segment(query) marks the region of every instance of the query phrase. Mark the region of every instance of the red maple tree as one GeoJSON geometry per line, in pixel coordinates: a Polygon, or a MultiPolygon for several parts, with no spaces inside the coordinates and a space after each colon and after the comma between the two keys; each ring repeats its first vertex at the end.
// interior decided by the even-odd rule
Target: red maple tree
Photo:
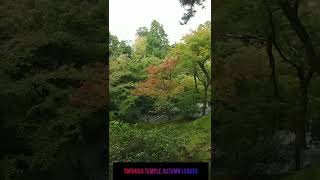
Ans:
{"type": "Polygon", "coordinates": [[[180,93],[183,91],[183,86],[182,86],[175,80],[173,78],[174,71],[178,62],[174,59],[167,59],[161,64],[157,66],[150,66],[147,70],[148,74],[148,78],[147,80],[140,83],[139,83],[133,92],[134,95],[141,96],[146,96],[153,97],[157,99],[162,101],[166,101],[171,98],[180,93]]]}

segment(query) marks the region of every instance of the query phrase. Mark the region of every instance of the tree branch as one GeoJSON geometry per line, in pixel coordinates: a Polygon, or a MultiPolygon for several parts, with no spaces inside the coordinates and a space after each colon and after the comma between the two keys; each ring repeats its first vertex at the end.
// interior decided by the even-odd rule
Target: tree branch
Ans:
{"type": "Polygon", "coordinates": [[[211,79],[208,72],[207,73],[207,69],[205,67],[203,62],[201,63],[202,62],[197,62],[201,69],[203,73],[204,73],[208,83],[209,85],[211,81],[211,79]]]}
{"type": "Polygon", "coordinates": [[[276,41],[276,35],[275,28],[273,22],[270,22],[271,29],[273,36],[273,43],[275,48],[280,56],[283,60],[284,61],[288,63],[294,67],[297,68],[299,68],[299,66],[295,63],[287,58],[283,53],[281,49],[278,45],[276,41]]]}
{"type": "Polygon", "coordinates": [[[243,34],[221,34],[221,38],[222,37],[229,39],[233,39],[245,41],[249,41],[252,40],[257,41],[263,43],[264,43],[268,40],[264,38],[265,37],[255,35],[243,34]]]}
{"type": "Polygon", "coordinates": [[[318,71],[319,73],[320,71],[320,63],[315,51],[312,41],[305,27],[301,22],[298,16],[297,9],[298,11],[299,5],[299,1],[297,0],[295,1],[295,5],[294,7],[290,6],[289,2],[288,1],[278,0],[280,6],[284,14],[288,20],[291,26],[300,40],[304,46],[305,52],[310,65],[313,69],[318,71]],[[317,67],[318,65],[318,69],[314,69],[317,67]]]}

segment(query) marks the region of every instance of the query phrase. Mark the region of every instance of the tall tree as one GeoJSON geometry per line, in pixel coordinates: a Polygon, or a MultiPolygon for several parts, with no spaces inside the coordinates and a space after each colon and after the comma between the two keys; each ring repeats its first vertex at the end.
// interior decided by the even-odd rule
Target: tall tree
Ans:
{"type": "Polygon", "coordinates": [[[169,47],[169,41],[165,32],[162,25],[157,21],[155,20],[153,20],[151,24],[151,26],[147,36],[146,37],[146,52],[147,56],[149,56],[153,55],[160,58],[164,58],[166,55],[168,51],[169,47]]]}
{"type": "Polygon", "coordinates": [[[135,51],[134,54],[139,58],[146,56],[149,57],[154,56],[162,59],[166,56],[170,47],[169,45],[169,41],[167,35],[164,30],[163,25],[161,25],[158,21],[154,20],[153,20],[149,29],[146,27],[141,27],[137,29],[136,36],[137,36],[135,42],[133,46],[135,51]]]}
{"type": "Polygon", "coordinates": [[[133,45],[133,58],[136,59],[141,59],[145,57],[146,57],[146,36],[138,36],[135,40],[134,44],[133,45]]]}
{"type": "Polygon", "coordinates": [[[209,88],[211,84],[211,47],[211,22],[207,22],[204,24],[199,26],[197,30],[190,34],[184,37],[183,41],[184,41],[184,54],[188,54],[187,59],[183,59],[186,61],[191,61],[193,65],[192,69],[194,77],[196,77],[195,82],[195,86],[197,86],[196,78],[202,83],[204,88],[203,107],[203,114],[205,114],[207,108],[208,100],[208,94],[209,88]]]}
{"type": "MultiPolygon", "coordinates": [[[[306,146],[306,127],[308,123],[308,116],[307,118],[309,99],[309,92],[308,94],[311,79],[314,74],[314,72],[307,62],[303,59],[307,58],[301,50],[301,47],[304,46],[291,30],[287,28],[282,28],[285,26],[280,26],[281,22],[278,22],[278,26],[276,27],[273,22],[274,16],[271,9],[269,9],[270,27],[272,31],[273,35],[273,43],[281,59],[293,68],[295,69],[297,77],[299,81],[299,97],[297,103],[299,107],[298,115],[295,119],[293,123],[296,136],[295,145],[295,153],[296,169],[299,170],[304,161],[303,156],[303,151],[306,146]]],[[[285,22],[282,21],[283,25],[287,23],[285,22]]]]}

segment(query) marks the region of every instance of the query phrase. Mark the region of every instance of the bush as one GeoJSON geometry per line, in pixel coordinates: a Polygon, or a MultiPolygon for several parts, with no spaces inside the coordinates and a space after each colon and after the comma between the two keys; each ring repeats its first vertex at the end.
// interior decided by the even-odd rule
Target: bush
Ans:
{"type": "Polygon", "coordinates": [[[185,144],[183,139],[177,135],[177,133],[173,127],[163,128],[152,128],[152,126],[147,127],[139,126],[136,124],[132,125],[130,124],[117,121],[110,121],[110,132],[109,136],[110,140],[110,149],[109,156],[111,162],[118,161],[133,161],[137,162],[142,161],[146,162],[151,161],[174,161],[179,160],[180,154],[181,154],[180,150],[183,146],[185,144]]]}
{"type": "Polygon", "coordinates": [[[177,106],[179,109],[182,116],[187,119],[191,119],[195,117],[199,112],[199,108],[197,105],[198,102],[200,98],[199,95],[195,91],[189,90],[190,91],[186,91],[178,97],[178,101],[177,106]]]}

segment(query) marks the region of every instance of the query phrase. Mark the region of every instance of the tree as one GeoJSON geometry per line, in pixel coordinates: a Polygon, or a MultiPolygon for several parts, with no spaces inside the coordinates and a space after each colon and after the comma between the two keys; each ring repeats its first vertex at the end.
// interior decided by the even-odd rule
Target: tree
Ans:
{"type": "Polygon", "coordinates": [[[181,24],[187,24],[191,17],[192,18],[195,14],[196,12],[195,7],[198,6],[202,6],[204,9],[203,3],[207,0],[179,0],[181,5],[184,7],[188,7],[186,9],[186,11],[183,16],[181,20],[183,21],[181,22],[179,23],[181,24]]]}
{"type": "Polygon", "coordinates": [[[136,35],[139,37],[146,37],[149,33],[149,31],[147,27],[141,27],[137,29],[136,35]]]}
{"type": "Polygon", "coordinates": [[[140,38],[140,36],[136,38],[134,43],[133,46],[133,58],[136,59],[142,59],[142,58],[146,57],[146,38],[145,36],[141,36],[140,38]]]}
{"type": "Polygon", "coordinates": [[[115,118],[120,119],[124,121],[131,122],[139,120],[139,114],[146,111],[150,110],[150,106],[152,106],[153,102],[150,98],[132,96],[131,91],[135,88],[137,83],[143,81],[147,78],[147,72],[144,71],[148,66],[160,64],[161,60],[155,57],[145,57],[141,59],[135,58],[131,59],[125,55],[121,55],[110,62],[110,69],[109,73],[110,79],[110,112],[115,114],[115,118]]]}
{"type": "MultiPolygon", "coordinates": [[[[291,35],[290,30],[285,28],[280,28],[281,26],[276,27],[273,23],[274,19],[271,8],[269,9],[270,15],[269,14],[270,21],[270,25],[272,32],[273,39],[272,42],[283,61],[287,63],[291,66],[296,70],[297,77],[299,80],[299,100],[298,105],[300,106],[298,112],[299,117],[295,119],[293,123],[296,135],[295,150],[296,169],[299,170],[303,161],[302,152],[306,145],[306,129],[308,122],[307,114],[308,112],[309,99],[309,95],[308,91],[311,79],[314,74],[314,72],[310,66],[302,60],[305,58],[301,49],[302,45],[296,37],[291,35]],[[291,43],[289,44],[287,43],[290,38],[291,43]]],[[[279,24],[282,22],[278,22],[279,24]]]]}
{"type": "Polygon", "coordinates": [[[119,56],[123,54],[127,54],[130,58],[132,54],[132,49],[130,45],[129,45],[127,41],[119,41],[117,37],[112,35],[109,32],[109,56],[110,58],[119,56]]]}
{"type": "Polygon", "coordinates": [[[158,21],[154,20],[152,22],[149,30],[145,27],[139,28],[137,31],[138,38],[140,41],[145,41],[145,55],[149,57],[154,56],[160,58],[164,58],[166,55],[168,51],[169,47],[169,42],[167,36],[167,35],[164,30],[162,25],[158,22],[158,21]]]}
{"type": "Polygon", "coordinates": [[[173,79],[174,75],[174,71],[177,63],[177,61],[173,59],[167,59],[158,66],[150,66],[147,70],[148,74],[148,78],[146,81],[139,83],[133,92],[134,95],[141,96],[147,96],[155,98],[157,101],[157,105],[156,109],[161,112],[164,111],[167,115],[170,120],[172,119],[172,108],[174,107],[173,100],[175,99],[176,95],[182,92],[183,88],[177,81],[173,79]]]}
{"type": "Polygon", "coordinates": [[[320,67],[319,54],[317,54],[316,49],[311,38],[312,38],[308,32],[306,28],[301,21],[301,19],[299,16],[299,8],[302,3],[298,0],[289,1],[279,0],[278,1],[278,3],[283,13],[288,20],[292,28],[297,36],[300,40],[303,45],[305,51],[306,57],[306,59],[312,69],[312,71],[320,72],[320,67]]]}
{"type": "Polygon", "coordinates": [[[209,96],[208,92],[211,84],[211,70],[210,66],[211,56],[211,25],[209,21],[204,24],[199,26],[197,30],[187,35],[183,39],[183,43],[178,46],[175,54],[185,62],[186,67],[188,67],[194,78],[196,91],[199,91],[197,81],[198,79],[203,85],[204,89],[203,104],[203,108],[202,113],[205,114],[208,102],[209,96]]]}

